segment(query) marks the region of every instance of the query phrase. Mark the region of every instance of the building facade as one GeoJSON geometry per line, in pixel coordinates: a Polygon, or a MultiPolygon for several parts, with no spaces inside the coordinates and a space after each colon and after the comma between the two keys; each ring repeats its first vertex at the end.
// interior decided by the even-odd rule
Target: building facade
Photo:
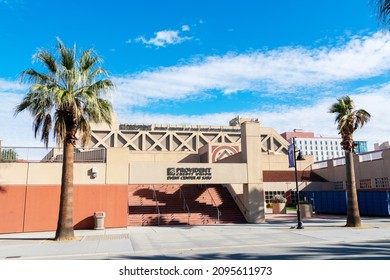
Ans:
{"type": "MultiPolygon", "coordinates": [[[[265,201],[276,192],[284,194],[294,188],[294,171],[288,167],[287,147],[288,143],[272,128],[262,127],[257,119],[239,119],[228,126],[201,126],[142,124],[114,124],[110,127],[97,125],[93,127],[91,142],[87,149],[75,148],[74,183],[74,218],[75,228],[80,229],[93,227],[93,215],[97,210],[106,212],[106,227],[123,227],[128,225],[129,205],[128,193],[132,186],[175,185],[184,185],[195,188],[200,185],[222,185],[228,191],[248,223],[261,223],[265,221],[265,201]]],[[[55,230],[59,204],[62,153],[59,149],[50,151],[38,161],[30,161],[21,157],[21,153],[15,150],[18,158],[0,159],[0,215],[4,221],[0,224],[0,233],[55,230]]],[[[312,162],[310,156],[306,161],[297,163],[299,175],[299,188],[305,187],[311,179],[310,166],[312,162]]],[[[166,198],[170,195],[164,192],[159,194],[166,198]]]]}
{"type": "MultiPolygon", "coordinates": [[[[280,135],[290,143],[292,143],[292,138],[295,138],[296,143],[296,147],[305,155],[312,155],[315,161],[321,161],[345,156],[345,153],[340,144],[341,140],[341,137],[316,137],[313,132],[305,132],[301,129],[294,129],[294,132],[285,132],[280,135]]],[[[355,141],[356,146],[355,151],[356,154],[367,152],[367,141],[355,141]]]]}
{"type": "MultiPolygon", "coordinates": [[[[389,182],[390,170],[390,148],[378,150],[354,155],[354,163],[356,182],[357,190],[389,190],[390,188],[389,182]]],[[[332,190],[346,190],[346,184],[345,158],[338,158],[314,163],[312,166],[312,170],[317,174],[324,178],[333,185],[332,190]]]]}

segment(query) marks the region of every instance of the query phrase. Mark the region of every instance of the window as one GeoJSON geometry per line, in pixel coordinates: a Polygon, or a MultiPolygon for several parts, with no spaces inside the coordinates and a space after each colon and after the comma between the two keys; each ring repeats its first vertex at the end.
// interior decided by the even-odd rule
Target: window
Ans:
{"type": "Polygon", "coordinates": [[[360,188],[363,189],[372,188],[371,181],[371,179],[361,179],[359,182],[360,188]]]}
{"type": "Polygon", "coordinates": [[[272,198],[276,195],[283,195],[281,196],[285,197],[285,192],[283,191],[266,191],[265,194],[265,199],[266,203],[268,203],[272,201],[272,198]]]}
{"type": "Polygon", "coordinates": [[[375,178],[375,187],[378,188],[388,188],[389,186],[389,184],[388,177],[385,177],[381,178],[375,178]]]}

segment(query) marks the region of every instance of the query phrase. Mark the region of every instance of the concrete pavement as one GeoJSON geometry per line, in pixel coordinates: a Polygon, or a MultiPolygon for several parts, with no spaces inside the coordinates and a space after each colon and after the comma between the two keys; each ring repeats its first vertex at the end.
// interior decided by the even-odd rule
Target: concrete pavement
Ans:
{"type": "Polygon", "coordinates": [[[101,259],[117,259],[173,260],[180,259],[203,260],[211,259],[252,260],[258,259],[271,260],[298,260],[347,259],[351,260],[364,259],[375,259],[390,260],[390,217],[362,217],[363,227],[358,229],[345,227],[345,216],[321,215],[315,215],[311,218],[303,220],[304,229],[292,229],[296,224],[296,218],[295,213],[276,215],[266,213],[266,224],[252,224],[189,226],[131,227],[125,228],[98,230],[76,230],[77,241],[67,242],[53,242],[54,232],[45,232],[6,234],[0,234],[0,259],[34,259],[43,260],[58,259],[62,260],[101,259]]]}

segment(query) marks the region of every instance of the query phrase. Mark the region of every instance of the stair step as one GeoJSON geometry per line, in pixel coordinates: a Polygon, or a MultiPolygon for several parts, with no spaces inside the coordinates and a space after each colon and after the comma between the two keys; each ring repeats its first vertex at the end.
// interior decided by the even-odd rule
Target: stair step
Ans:
{"type": "Polygon", "coordinates": [[[245,219],[227,189],[220,186],[210,186],[208,191],[204,188],[199,188],[198,186],[162,185],[154,185],[154,188],[160,212],[160,219],[156,213],[156,201],[154,200],[153,189],[148,185],[130,185],[128,197],[129,205],[129,210],[128,225],[140,226],[157,225],[181,225],[185,224],[196,225],[218,224],[217,209],[212,205],[218,205],[221,214],[219,223],[246,223],[245,219]],[[180,192],[181,188],[191,213],[189,218],[187,209],[183,209],[183,202],[180,192]]]}

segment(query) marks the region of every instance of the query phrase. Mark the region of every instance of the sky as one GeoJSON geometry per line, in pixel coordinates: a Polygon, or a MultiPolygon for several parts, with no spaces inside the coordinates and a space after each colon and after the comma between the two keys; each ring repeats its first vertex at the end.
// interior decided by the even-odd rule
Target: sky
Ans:
{"type": "Polygon", "coordinates": [[[53,0],[0,0],[0,138],[5,146],[44,146],[38,139],[34,139],[31,116],[24,112],[14,117],[14,109],[28,91],[28,85],[19,83],[19,74],[28,68],[40,69],[32,57],[40,49],[53,51],[58,37],[67,46],[81,50],[93,48],[103,60],[103,65],[116,87],[110,96],[118,122],[125,123],[227,125],[235,116],[257,118],[263,127],[273,127],[279,134],[297,128],[313,132],[318,136],[338,136],[333,114],[328,113],[329,107],[341,97],[348,95],[354,100],[357,109],[366,109],[372,116],[370,122],[355,132],[355,140],[368,141],[368,148],[372,151],[374,143],[390,141],[390,33],[379,24],[371,0],[336,0],[320,1],[304,0],[288,1],[242,0],[238,1],[216,0],[161,1],[155,0],[132,1],[74,0],[63,1],[53,0]]]}

